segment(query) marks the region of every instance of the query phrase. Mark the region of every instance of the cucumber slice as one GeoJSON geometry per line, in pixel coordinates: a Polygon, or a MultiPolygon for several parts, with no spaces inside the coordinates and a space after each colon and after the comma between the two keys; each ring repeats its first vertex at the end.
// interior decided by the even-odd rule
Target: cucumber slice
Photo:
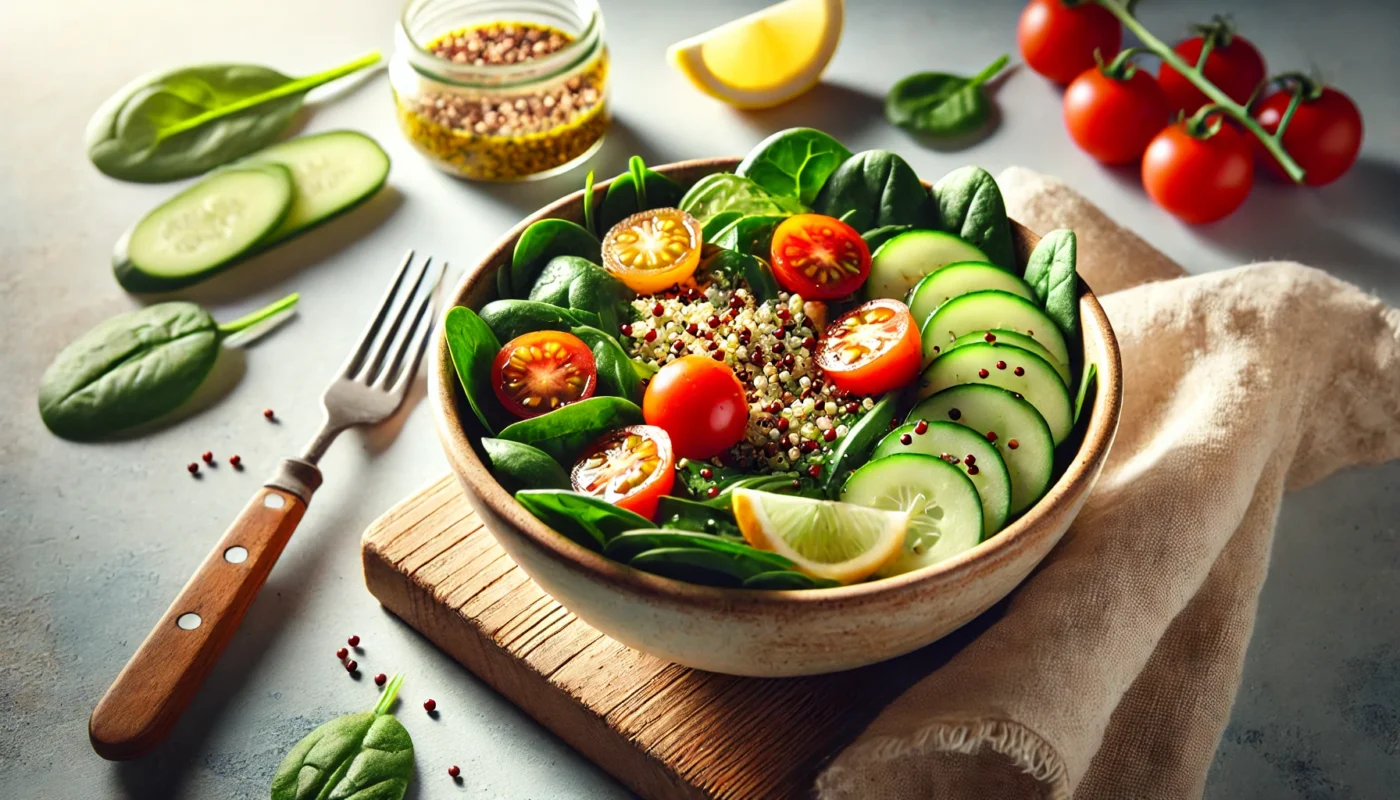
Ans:
{"type": "Polygon", "coordinates": [[[992,343],[1009,345],[1034,353],[1047,361],[1057,372],[1068,388],[1072,382],[1072,376],[1067,366],[1059,362],[1043,345],[1026,335],[1003,329],[976,331],[960,336],[941,350],[943,354],[963,345],[988,342],[988,334],[990,334],[992,343]]]}
{"type": "Polygon", "coordinates": [[[969,344],[946,353],[929,365],[921,375],[918,390],[921,398],[959,384],[984,384],[997,386],[1022,396],[1043,416],[1051,431],[1056,446],[1068,436],[1073,425],[1073,400],[1058,374],[1048,362],[1033,353],[1008,345],[984,343],[969,344]]]}
{"type": "Polygon", "coordinates": [[[267,234],[276,229],[286,217],[294,199],[294,188],[290,172],[283,166],[270,164],[218,171],[150,212],[118,242],[113,261],[114,274],[123,288],[133,292],[171,291],[197,282],[255,250],[267,234]]]}
{"type": "Polygon", "coordinates": [[[296,138],[267,148],[242,162],[246,164],[279,164],[291,171],[295,192],[291,208],[283,221],[259,246],[265,248],[328,221],[365,201],[383,186],[390,168],[390,159],[373,138],[354,131],[332,131],[296,138]]]}
{"type": "Polygon", "coordinates": [[[1066,342],[1057,325],[1035,304],[1021,297],[1002,291],[981,291],[963,295],[945,303],[923,324],[921,331],[925,364],[932,361],[941,351],[958,338],[974,331],[997,329],[1011,330],[1029,336],[1042,344],[1056,360],[1063,364],[1070,364],[1069,352],[1066,342]]]}
{"type": "Polygon", "coordinates": [[[911,289],[927,275],[948,264],[966,261],[986,261],[987,257],[976,247],[949,233],[929,230],[913,230],[898,235],[882,244],[872,256],[871,270],[863,288],[863,299],[891,298],[903,301],[911,289]]]}
{"type": "Polygon", "coordinates": [[[946,266],[924,277],[909,293],[907,304],[916,321],[922,326],[939,307],[951,299],[977,291],[1002,291],[1022,297],[1033,302],[1039,302],[1031,286],[1015,275],[997,266],[982,262],[957,262],[946,266]]]}
{"type": "Polygon", "coordinates": [[[985,384],[968,384],[949,388],[918,403],[910,412],[907,419],[947,420],[956,422],[985,437],[989,432],[997,434],[993,443],[1001,455],[1011,481],[1010,515],[1017,515],[1035,503],[1048,489],[1054,465],[1054,444],[1048,427],[1039,413],[1030,403],[1006,390],[985,384]]]}
{"type": "Polygon", "coordinates": [[[934,421],[916,420],[897,427],[881,440],[872,454],[872,460],[901,453],[915,453],[942,458],[967,474],[979,494],[983,513],[983,540],[989,538],[1003,527],[1010,513],[1011,487],[1009,472],[996,446],[971,429],[950,421],[934,421]],[[918,433],[919,421],[925,422],[924,433],[918,433]],[[909,444],[903,444],[902,438],[909,435],[909,444]]]}
{"type": "Polygon", "coordinates": [[[897,575],[935,564],[975,546],[981,541],[984,528],[981,500],[974,485],[964,471],[934,456],[914,453],[900,453],[869,462],[853,473],[842,491],[841,501],[877,508],[913,512],[901,553],[875,572],[878,577],[897,575]]]}

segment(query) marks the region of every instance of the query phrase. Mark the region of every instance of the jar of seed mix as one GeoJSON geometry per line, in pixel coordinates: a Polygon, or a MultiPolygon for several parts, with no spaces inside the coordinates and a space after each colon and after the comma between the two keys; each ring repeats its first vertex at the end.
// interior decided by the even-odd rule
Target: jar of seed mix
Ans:
{"type": "Polygon", "coordinates": [[[408,0],[396,33],[396,47],[389,68],[399,123],[409,140],[443,170],[471,179],[505,181],[544,177],[565,171],[597,150],[610,122],[606,104],[609,61],[603,37],[603,21],[596,0],[408,0]]]}

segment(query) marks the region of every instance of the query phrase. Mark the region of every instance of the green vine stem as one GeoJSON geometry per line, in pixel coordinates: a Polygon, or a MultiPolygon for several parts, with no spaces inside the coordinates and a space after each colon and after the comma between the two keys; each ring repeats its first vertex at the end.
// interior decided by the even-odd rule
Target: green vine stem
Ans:
{"type": "Polygon", "coordinates": [[[222,336],[227,336],[247,329],[295,306],[299,299],[299,293],[293,293],[263,308],[224,324],[218,325],[217,329],[222,336]]]}
{"type": "Polygon", "coordinates": [[[1096,61],[1099,61],[1102,73],[1107,77],[1119,80],[1131,80],[1138,68],[1137,64],[1130,59],[1135,55],[1142,54],[1155,54],[1149,48],[1133,46],[1121,50],[1107,65],[1103,64],[1098,52],[1095,52],[1096,61]]]}
{"type": "MultiPolygon", "coordinates": [[[[1225,113],[1257,138],[1295,182],[1302,183],[1305,171],[1291,157],[1281,145],[1282,126],[1278,135],[1270,135],[1249,114],[1247,108],[1235,102],[1206,78],[1194,67],[1186,62],[1168,45],[1156,37],[1140,23],[1120,0],[1083,0],[1100,6],[1117,18],[1126,29],[1138,37],[1145,47],[1186,78],[1217,106],[1211,113],[1225,113]]],[[[1293,106],[1301,101],[1302,92],[1294,93],[1293,106]]],[[[1292,118],[1290,113],[1284,118],[1292,118]]]]}
{"type": "Polygon", "coordinates": [[[386,687],[376,705],[372,710],[376,716],[388,713],[398,693],[404,678],[403,674],[395,674],[386,687]]]}

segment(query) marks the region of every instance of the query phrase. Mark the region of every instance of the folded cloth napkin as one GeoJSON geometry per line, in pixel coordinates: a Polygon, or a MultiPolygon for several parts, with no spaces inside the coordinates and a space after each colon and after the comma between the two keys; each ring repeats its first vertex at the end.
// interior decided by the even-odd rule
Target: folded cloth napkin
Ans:
{"type": "Polygon", "coordinates": [[[1280,497],[1345,467],[1400,458],[1400,312],[1323,272],[1292,263],[1267,263],[1191,277],[1062,183],[1018,167],[999,177],[1011,215],[1039,233],[1064,226],[1078,233],[1080,275],[1099,293],[1121,344],[1124,382],[1122,418],[1115,446],[1092,495],[1058,547],[1009,600],[1003,615],[946,664],[900,696],[819,776],[820,798],[1105,798],[1184,798],[1201,796],[1207,770],[1230,714],[1267,566],[1280,497]]]}

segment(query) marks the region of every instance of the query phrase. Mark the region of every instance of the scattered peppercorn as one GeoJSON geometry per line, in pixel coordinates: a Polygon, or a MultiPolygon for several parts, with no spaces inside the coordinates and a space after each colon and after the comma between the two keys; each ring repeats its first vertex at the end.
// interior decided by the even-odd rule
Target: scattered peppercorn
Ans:
{"type": "Polygon", "coordinates": [[[996,362],[996,368],[999,370],[1004,370],[1008,367],[1005,361],[1000,360],[996,362]]]}
{"type": "Polygon", "coordinates": [[[436,702],[432,699],[427,699],[423,704],[424,710],[430,713],[436,709],[436,702]]]}
{"type": "Polygon", "coordinates": [[[456,765],[451,765],[447,771],[450,777],[455,778],[459,777],[460,773],[460,768],[456,765]]]}
{"type": "Polygon", "coordinates": [[[193,475],[198,474],[199,470],[199,465],[195,462],[190,462],[187,466],[188,472],[193,475]]]}
{"type": "Polygon", "coordinates": [[[263,415],[266,419],[271,420],[275,418],[275,414],[272,408],[268,408],[263,411],[263,415]]]}
{"type": "Polygon", "coordinates": [[[975,475],[979,473],[979,467],[973,464],[968,463],[967,470],[968,475],[975,475]]]}
{"type": "Polygon", "coordinates": [[[374,678],[375,685],[382,686],[387,682],[387,676],[383,673],[378,673],[374,678]]]}
{"type": "Polygon", "coordinates": [[[357,647],[360,642],[360,637],[357,635],[352,635],[347,639],[347,643],[352,647],[357,647]]]}
{"type": "Polygon", "coordinates": [[[713,472],[709,467],[700,469],[700,475],[703,479],[708,480],[713,477],[713,472]]]}
{"type": "Polygon", "coordinates": [[[214,459],[213,455],[211,451],[205,451],[201,457],[204,462],[211,465],[213,464],[214,459]]]}
{"type": "Polygon", "coordinates": [[[992,343],[996,341],[996,336],[990,332],[989,332],[984,335],[984,340],[989,343],[992,343]]]}
{"type": "Polygon", "coordinates": [[[1019,444],[1018,440],[1014,439],[1009,439],[1007,442],[1007,448],[1014,450],[1018,448],[1019,444]]]}
{"type": "Polygon", "coordinates": [[[354,673],[357,669],[358,665],[355,660],[350,660],[345,662],[345,667],[347,672],[354,673]]]}
{"type": "Polygon", "coordinates": [[[924,419],[919,419],[915,426],[914,431],[917,435],[922,435],[926,433],[928,429],[928,422],[924,419]]]}
{"type": "Polygon", "coordinates": [[[1016,376],[1024,376],[1024,369],[1020,366],[1016,366],[1013,371],[1016,376]]]}
{"type": "Polygon", "coordinates": [[[976,459],[973,454],[969,454],[963,459],[967,464],[972,465],[976,463],[976,459]]]}
{"type": "Polygon", "coordinates": [[[706,491],[706,496],[712,499],[716,497],[720,494],[720,490],[715,486],[710,486],[706,491]]]}
{"type": "Polygon", "coordinates": [[[978,370],[979,377],[984,379],[989,376],[989,371],[984,368],[978,370]]]}
{"type": "Polygon", "coordinates": [[[949,409],[948,415],[952,420],[956,420],[960,419],[961,415],[960,409],[955,408],[949,409]]]}
{"type": "Polygon", "coordinates": [[[347,648],[342,647],[337,650],[336,653],[337,658],[343,661],[347,658],[349,653],[347,648]]]}
{"type": "Polygon", "coordinates": [[[909,433],[905,433],[900,436],[899,440],[902,445],[908,445],[912,444],[913,438],[909,433]]]}
{"type": "Polygon", "coordinates": [[[242,468],[241,457],[236,454],[229,456],[228,462],[233,468],[237,470],[242,468]]]}
{"type": "Polygon", "coordinates": [[[986,439],[990,442],[995,442],[998,438],[995,431],[988,431],[986,434],[986,439]]]}

